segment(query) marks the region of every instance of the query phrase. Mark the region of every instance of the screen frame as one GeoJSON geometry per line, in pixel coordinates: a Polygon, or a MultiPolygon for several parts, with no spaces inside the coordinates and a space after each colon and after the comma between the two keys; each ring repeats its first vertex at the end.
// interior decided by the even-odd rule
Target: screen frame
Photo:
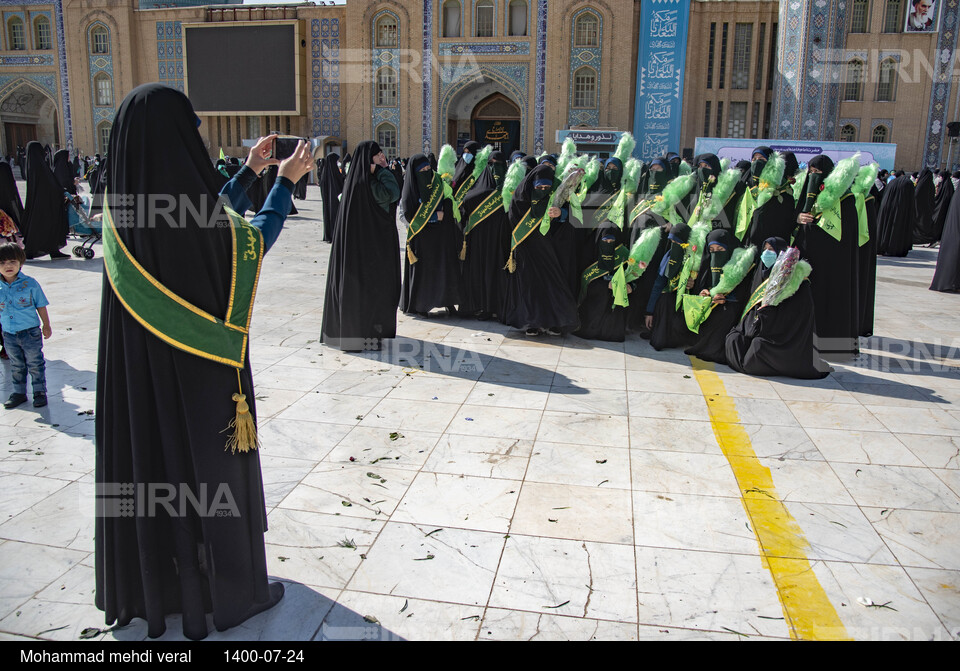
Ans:
{"type": "Polygon", "coordinates": [[[292,25],[294,32],[294,47],[293,51],[295,87],[294,93],[295,105],[293,109],[212,111],[198,110],[198,114],[211,117],[248,116],[300,116],[304,108],[303,95],[305,88],[305,52],[302,43],[304,39],[303,21],[299,19],[285,20],[235,21],[197,23],[183,23],[184,75],[184,92],[189,99],[189,73],[188,68],[189,58],[187,46],[187,30],[210,28],[292,25]]]}

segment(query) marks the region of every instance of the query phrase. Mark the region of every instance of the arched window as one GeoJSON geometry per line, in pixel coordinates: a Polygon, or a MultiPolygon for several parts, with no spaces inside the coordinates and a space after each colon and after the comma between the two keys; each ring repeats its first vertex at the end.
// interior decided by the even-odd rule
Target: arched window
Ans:
{"type": "Polygon", "coordinates": [[[493,0],[479,0],[476,2],[474,24],[476,37],[492,37],[494,34],[494,7],[493,0]]]}
{"type": "Polygon", "coordinates": [[[376,38],[375,42],[377,47],[398,47],[398,28],[397,21],[391,14],[385,14],[376,20],[375,29],[376,38]]]}
{"type": "Polygon", "coordinates": [[[842,127],[840,134],[840,140],[846,142],[855,142],[856,138],[857,130],[855,126],[851,124],[847,124],[842,127]]]}
{"type": "Polygon", "coordinates": [[[574,94],[573,107],[578,108],[588,108],[592,109],[597,107],[597,75],[596,71],[589,67],[583,67],[574,72],[574,94]]]}
{"type": "Polygon", "coordinates": [[[107,29],[101,25],[97,25],[90,31],[90,49],[92,54],[105,54],[109,53],[109,35],[107,29]]]}
{"type": "Polygon", "coordinates": [[[111,124],[108,120],[100,123],[97,128],[97,144],[99,149],[97,153],[99,153],[104,157],[107,153],[111,129],[111,124]]]}
{"type": "Polygon", "coordinates": [[[512,0],[509,4],[508,31],[508,36],[527,36],[528,32],[528,9],[526,0],[512,0]]]}
{"type": "Polygon", "coordinates": [[[35,48],[39,50],[48,50],[52,48],[51,27],[50,20],[45,16],[38,16],[34,22],[34,38],[35,48]]]}
{"type": "Polygon", "coordinates": [[[398,133],[396,128],[393,124],[387,123],[383,123],[376,128],[376,139],[379,146],[388,157],[392,158],[397,156],[397,143],[398,133]]]}
{"type": "Polygon", "coordinates": [[[902,29],[901,14],[902,4],[902,0],[887,0],[885,6],[884,25],[883,32],[888,33],[899,33],[902,29]]]}
{"type": "Polygon", "coordinates": [[[386,66],[377,70],[376,77],[376,105],[379,107],[393,107],[397,105],[398,94],[397,89],[397,73],[392,67],[386,66]]]}
{"type": "Polygon", "coordinates": [[[7,24],[8,34],[8,45],[10,50],[25,50],[26,47],[24,26],[23,22],[20,18],[15,16],[9,19],[7,24]]]}
{"type": "Polygon", "coordinates": [[[576,19],[574,30],[574,47],[595,47],[599,46],[599,21],[597,16],[590,12],[585,12],[576,19]]]}
{"type": "Polygon", "coordinates": [[[872,138],[872,142],[884,143],[888,142],[889,134],[889,129],[884,125],[879,125],[873,129],[872,138]]]}
{"type": "Polygon", "coordinates": [[[457,0],[447,0],[443,3],[442,10],[442,36],[445,38],[459,38],[461,35],[461,3],[457,0]]]}
{"type": "Polygon", "coordinates": [[[113,106],[113,101],[112,82],[108,74],[101,72],[94,77],[94,81],[96,102],[96,106],[113,106]]]}
{"type": "Polygon", "coordinates": [[[846,78],[844,84],[844,100],[849,101],[861,101],[862,97],[864,66],[862,61],[858,60],[852,60],[847,63],[846,78]]]}
{"type": "Polygon", "coordinates": [[[877,90],[877,101],[894,101],[896,93],[897,73],[897,64],[891,57],[881,62],[879,70],[879,78],[877,90]]]}
{"type": "Polygon", "coordinates": [[[869,0],[854,0],[852,8],[851,25],[850,33],[864,33],[868,32],[869,16],[869,0]]]}

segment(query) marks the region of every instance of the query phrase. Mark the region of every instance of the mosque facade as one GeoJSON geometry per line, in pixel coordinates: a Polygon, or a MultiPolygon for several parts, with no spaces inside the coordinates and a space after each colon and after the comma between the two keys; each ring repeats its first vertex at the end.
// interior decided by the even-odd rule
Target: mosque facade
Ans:
{"type": "MultiPolygon", "coordinates": [[[[297,104],[285,112],[220,110],[201,113],[201,132],[212,156],[244,154],[244,142],[273,130],[312,138],[319,154],[334,147],[342,153],[366,139],[375,138],[391,157],[436,152],[444,144],[462,145],[468,138],[530,153],[557,150],[565,137],[573,137],[582,150],[611,154],[624,131],[637,137],[636,155],[646,159],[669,150],[692,155],[697,137],[896,143],[898,167],[943,167],[960,161],[960,150],[948,124],[958,119],[957,25],[960,0],[924,0],[928,14],[916,17],[916,0],[848,0],[844,2],[741,0],[347,0],[346,4],[201,5],[198,0],[155,2],[151,0],[0,0],[3,25],[0,36],[0,150],[8,156],[31,139],[92,154],[104,152],[117,105],[137,84],[158,81],[190,93],[185,35],[196,24],[296,26],[297,104]]],[[[252,99],[268,82],[244,81],[252,99]]]]}

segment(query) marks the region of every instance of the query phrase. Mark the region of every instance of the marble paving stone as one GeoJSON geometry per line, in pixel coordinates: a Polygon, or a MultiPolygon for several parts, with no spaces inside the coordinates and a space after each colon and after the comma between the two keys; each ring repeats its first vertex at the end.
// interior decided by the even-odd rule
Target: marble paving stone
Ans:
{"type": "Polygon", "coordinates": [[[561,387],[553,386],[550,392],[545,409],[549,411],[594,414],[604,414],[622,416],[628,415],[627,392],[618,390],[595,389],[585,390],[578,387],[561,387]]]}
{"type": "Polygon", "coordinates": [[[631,523],[630,493],[623,490],[605,489],[606,485],[599,487],[590,487],[524,482],[509,533],[611,543],[633,543],[633,531],[631,523]]]}
{"type": "Polygon", "coordinates": [[[712,424],[708,421],[679,420],[660,418],[630,416],[630,434],[631,448],[712,454],[720,455],[722,452],[717,440],[712,424]]]}
{"type": "MultiPolygon", "coordinates": [[[[16,608],[30,599],[81,561],[89,553],[26,542],[5,541],[0,544],[0,617],[11,615],[16,618],[13,612],[16,608]]],[[[4,626],[4,622],[0,620],[0,630],[15,633],[34,635],[42,630],[33,631],[32,627],[4,626]]]]}
{"type": "Polygon", "coordinates": [[[406,431],[441,432],[446,431],[459,407],[456,403],[443,403],[439,401],[417,402],[401,399],[385,398],[364,415],[360,425],[366,427],[377,427],[394,431],[406,431]]]}
{"type": "Polygon", "coordinates": [[[529,482],[533,482],[588,486],[598,486],[603,481],[603,488],[622,489],[631,489],[630,453],[627,449],[576,443],[554,443],[538,440],[534,445],[525,478],[529,482]]]}
{"type": "Polygon", "coordinates": [[[433,448],[442,434],[408,430],[398,431],[373,427],[358,426],[353,428],[325,458],[327,462],[351,463],[351,459],[356,463],[373,465],[382,463],[385,467],[419,470],[430,455],[433,448]]]}
{"type": "Polygon", "coordinates": [[[674,626],[707,630],[740,632],[752,636],[788,636],[789,632],[773,579],[759,556],[637,547],[636,552],[638,583],[639,621],[647,625],[674,626]]]}
{"type": "Polygon", "coordinates": [[[926,469],[913,467],[878,465],[862,465],[838,463],[832,467],[847,489],[859,505],[869,507],[878,507],[960,513],[960,498],[953,492],[933,473],[926,469]]]}
{"type": "MultiPolygon", "coordinates": [[[[788,502],[785,507],[802,531],[805,544],[803,556],[812,560],[845,561],[859,563],[894,564],[896,559],[876,530],[858,506],[850,505],[788,502]]],[[[771,554],[777,556],[771,548],[771,554]]]]}
{"type": "Polygon", "coordinates": [[[960,497],[960,471],[951,469],[931,469],[931,472],[934,474],[956,494],[960,497]]]}
{"type": "Polygon", "coordinates": [[[710,417],[704,397],[699,394],[674,394],[666,395],[648,392],[629,392],[630,417],[644,417],[677,420],[690,420],[709,421],[710,417]]]}
{"type": "Polygon", "coordinates": [[[726,394],[735,398],[749,398],[773,400],[779,401],[783,400],[769,380],[733,373],[718,372],[718,376],[723,384],[726,394]]]}
{"type": "Polygon", "coordinates": [[[284,579],[329,588],[343,588],[363,560],[385,523],[385,518],[376,520],[277,508],[268,515],[269,530],[265,535],[268,565],[271,573],[284,579]]]}
{"type": "Polygon", "coordinates": [[[273,418],[259,425],[258,432],[261,443],[261,453],[265,455],[318,461],[324,458],[342,438],[355,428],[351,425],[342,425],[299,420],[273,418]]]}
{"type": "Polygon", "coordinates": [[[347,586],[351,590],[477,606],[485,605],[492,586],[505,540],[505,534],[447,528],[432,534],[434,528],[411,524],[388,522],[376,543],[347,586]]]}
{"type": "Polygon", "coordinates": [[[388,641],[392,640],[447,641],[474,640],[480,625],[482,607],[358,592],[348,590],[341,593],[336,604],[325,618],[315,640],[326,641],[388,641]]]}
{"type": "Polygon", "coordinates": [[[477,383],[473,380],[469,380],[424,374],[425,375],[402,376],[398,384],[388,393],[387,398],[411,401],[417,404],[434,402],[449,403],[463,403],[470,394],[477,383]]]}
{"type": "Polygon", "coordinates": [[[378,372],[374,373],[345,370],[339,370],[324,378],[314,389],[322,394],[344,394],[376,398],[382,398],[392,391],[405,376],[398,373],[386,373],[378,372]]]}
{"type": "Polygon", "coordinates": [[[843,462],[857,464],[873,464],[907,466],[922,466],[921,462],[904,444],[897,436],[888,432],[870,432],[807,428],[806,432],[822,455],[830,462],[843,462]]]}
{"type": "Polygon", "coordinates": [[[342,394],[326,394],[318,392],[312,392],[305,395],[276,416],[280,419],[289,420],[300,420],[329,423],[356,425],[377,404],[379,399],[372,397],[355,396],[342,394]]]}
{"type": "MultiPolygon", "coordinates": [[[[788,502],[819,503],[845,505],[854,505],[854,500],[827,462],[771,459],[759,459],[759,465],[768,469],[777,492],[777,499],[788,502]]],[[[746,469],[751,468],[752,460],[748,460],[741,465],[746,469]]],[[[741,457],[731,457],[731,462],[738,461],[741,457]]]]}
{"type": "Polygon", "coordinates": [[[510,525],[520,488],[520,481],[420,472],[412,483],[391,517],[392,521],[407,522],[438,527],[452,527],[497,532],[506,532],[510,525]]]}
{"type": "Polygon", "coordinates": [[[628,421],[626,417],[606,414],[593,414],[544,411],[537,437],[538,441],[580,444],[592,444],[613,447],[629,447],[629,436],[628,421]]]}
{"type": "Polygon", "coordinates": [[[948,436],[932,436],[896,433],[897,438],[928,467],[935,468],[960,469],[960,437],[948,436]]]}
{"type": "Polygon", "coordinates": [[[84,605],[89,605],[93,603],[95,598],[96,576],[95,568],[81,564],[76,565],[50,584],[47,588],[37,593],[36,598],[42,601],[46,601],[84,605]]]}
{"type": "Polygon", "coordinates": [[[323,462],[302,480],[279,505],[284,508],[370,518],[381,516],[385,518],[391,514],[415,475],[411,471],[358,464],[345,465],[323,462]],[[376,479],[367,473],[380,476],[376,479]]]}
{"type": "Polygon", "coordinates": [[[605,390],[626,391],[626,380],[625,371],[621,369],[599,368],[594,368],[579,366],[572,366],[560,364],[556,369],[556,374],[552,383],[554,387],[577,387],[589,390],[605,390]]]}
{"type": "Polygon", "coordinates": [[[17,473],[0,473],[0,521],[5,521],[12,518],[35,505],[51,495],[68,485],[66,481],[43,477],[39,477],[17,473]]]}
{"type": "MultiPolygon", "coordinates": [[[[824,457],[811,440],[807,432],[799,427],[767,425],[747,425],[743,427],[749,439],[748,454],[761,458],[783,460],[814,461],[823,461],[824,457]]],[[[744,449],[737,446],[731,446],[727,449],[732,456],[743,455],[744,449]]]]}
{"type": "Polygon", "coordinates": [[[440,438],[423,467],[424,471],[436,473],[461,474],[471,476],[519,480],[523,479],[533,447],[533,441],[504,438],[492,438],[477,436],[463,436],[446,434],[440,438]]]}
{"type": "Polygon", "coordinates": [[[580,367],[599,368],[615,370],[622,372],[625,365],[625,358],[623,352],[597,347],[590,347],[586,349],[565,347],[560,354],[558,365],[558,370],[565,367],[580,367]]]}
{"type": "Polygon", "coordinates": [[[506,544],[490,599],[490,607],[532,611],[554,615],[576,615],[584,618],[613,619],[619,622],[634,622],[636,618],[636,571],[632,548],[628,546],[572,540],[511,535],[506,544]]]}
{"type": "Polygon", "coordinates": [[[486,366],[479,377],[480,381],[491,383],[531,385],[548,385],[553,383],[554,377],[554,368],[531,365],[524,363],[498,359],[486,366]]]}
{"type": "Polygon", "coordinates": [[[256,413],[258,420],[270,418],[275,416],[289,407],[294,403],[305,396],[305,392],[293,390],[278,389],[274,389],[258,386],[255,391],[256,395],[256,413]]]}
{"type": "Polygon", "coordinates": [[[85,629],[94,627],[105,629],[103,612],[98,610],[91,601],[81,604],[31,599],[0,620],[0,629],[6,632],[55,641],[79,641],[81,632],[85,629]]]}
{"type": "Polygon", "coordinates": [[[764,398],[739,397],[734,399],[739,422],[743,424],[762,424],[768,426],[776,426],[799,427],[797,420],[783,401],[764,398]]]}
{"type": "Polygon", "coordinates": [[[883,431],[886,427],[872,414],[865,408],[858,405],[842,403],[829,403],[813,401],[787,401],[786,404],[803,427],[812,428],[843,429],[857,431],[883,431]]]}
{"type": "Polygon", "coordinates": [[[938,616],[954,640],[960,637],[960,572],[907,567],[905,570],[930,606],[938,616]]]}
{"type": "Polygon", "coordinates": [[[889,431],[897,432],[943,436],[960,436],[960,415],[954,416],[952,412],[937,409],[878,406],[866,406],[889,431]]]}
{"type": "Polygon", "coordinates": [[[631,459],[632,482],[634,491],[665,493],[676,493],[717,496],[739,496],[739,486],[727,458],[723,456],[691,453],[645,450],[632,452],[631,459]]]}
{"type": "Polygon", "coordinates": [[[637,625],[627,623],[515,610],[488,608],[480,628],[479,639],[494,641],[637,641],[637,625]]]}
{"type": "Polygon", "coordinates": [[[699,384],[692,372],[684,367],[672,372],[641,371],[633,370],[627,370],[627,389],[631,391],[672,394],[686,394],[699,395],[701,392],[699,384]]]}
{"type": "Polygon", "coordinates": [[[740,500],[736,498],[674,494],[660,494],[649,492],[634,492],[634,520],[636,545],[642,546],[697,550],[745,554],[759,554],[760,550],[749,519],[740,500]]]}
{"type": "Polygon", "coordinates": [[[271,508],[279,504],[316,466],[318,462],[313,460],[297,459],[286,457],[276,457],[262,454],[260,460],[266,507],[271,508]]]}
{"type": "MultiPolygon", "coordinates": [[[[543,410],[551,392],[551,387],[547,385],[506,385],[478,381],[465,401],[466,405],[479,406],[486,406],[532,410],[543,410]]],[[[578,388],[564,388],[564,393],[583,395],[589,392],[578,388]]]]}
{"type": "Polygon", "coordinates": [[[268,367],[254,376],[254,383],[258,393],[261,386],[266,388],[307,392],[312,390],[325,379],[334,373],[335,371],[286,365],[281,363],[268,367]]]}
{"type": "Polygon", "coordinates": [[[95,449],[92,437],[60,433],[54,433],[44,440],[31,445],[29,451],[12,453],[3,461],[5,471],[57,479],[64,481],[73,481],[94,470],[95,464],[95,449]]]}
{"type": "Polygon", "coordinates": [[[95,490],[92,484],[72,482],[14,517],[0,524],[0,538],[28,543],[34,543],[87,552],[94,552],[95,490]]]}
{"type": "Polygon", "coordinates": [[[960,570],[960,554],[956,551],[960,544],[960,515],[953,513],[905,510],[884,508],[863,508],[865,514],[902,566],[939,569],[960,570]]]}
{"type": "Polygon", "coordinates": [[[536,438],[542,414],[540,411],[515,408],[503,408],[484,406],[474,406],[463,404],[446,430],[449,434],[532,440],[536,438]]]}

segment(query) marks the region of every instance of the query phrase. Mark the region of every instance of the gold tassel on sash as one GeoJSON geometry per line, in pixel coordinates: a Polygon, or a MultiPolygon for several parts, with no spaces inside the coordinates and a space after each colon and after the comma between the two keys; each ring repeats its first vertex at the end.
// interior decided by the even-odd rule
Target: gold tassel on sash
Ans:
{"type": "Polygon", "coordinates": [[[239,368],[237,371],[239,392],[232,395],[232,399],[236,404],[236,414],[224,431],[231,430],[225,449],[230,449],[232,453],[239,452],[243,453],[258,449],[260,445],[255,424],[240,383],[239,368]]]}
{"type": "Polygon", "coordinates": [[[514,273],[516,269],[516,265],[514,257],[514,253],[512,249],[511,251],[504,269],[509,271],[510,273],[514,273]]]}
{"type": "Polygon", "coordinates": [[[462,247],[459,254],[459,260],[464,262],[466,257],[467,245],[466,236],[465,234],[463,241],[462,247]]]}
{"type": "Polygon", "coordinates": [[[417,263],[418,259],[414,253],[408,241],[406,245],[406,250],[408,262],[412,265],[417,263]]]}

